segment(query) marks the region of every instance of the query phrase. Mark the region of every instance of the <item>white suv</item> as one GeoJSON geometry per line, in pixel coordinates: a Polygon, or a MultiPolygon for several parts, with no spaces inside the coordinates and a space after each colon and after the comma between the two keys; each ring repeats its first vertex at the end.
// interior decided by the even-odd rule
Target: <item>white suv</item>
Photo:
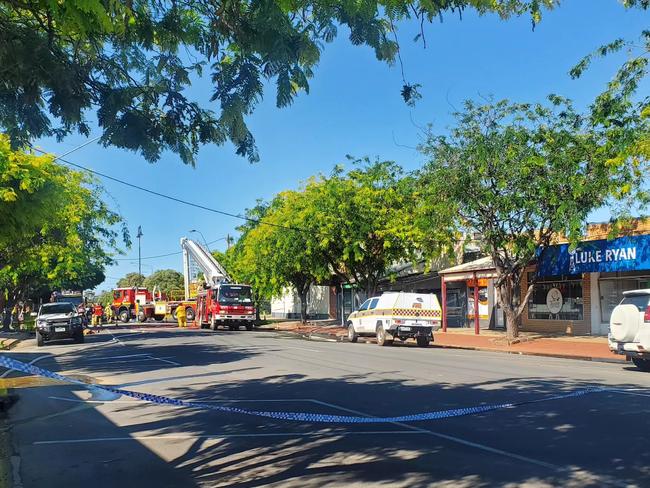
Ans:
{"type": "Polygon", "coordinates": [[[642,371],[650,371],[650,289],[641,289],[622,293],[624,297],[620,304],[615,307],[610,318],[610,331],[608,337],[609,347],[614,353],[625,355],[642,371]]]}

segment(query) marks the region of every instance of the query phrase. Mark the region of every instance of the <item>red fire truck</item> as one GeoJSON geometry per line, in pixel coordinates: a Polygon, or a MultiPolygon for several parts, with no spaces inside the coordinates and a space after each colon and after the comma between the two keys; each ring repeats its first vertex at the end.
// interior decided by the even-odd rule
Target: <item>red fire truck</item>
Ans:
{"type": "Polygon", "coordinates": [[[145,322],[147,319],[152,318],[158,321],[162,321],[166,314],[166,302],[162,301],[164,298],[160,292],[156,293],[155,288],[153,293],[146,288],[136,287],[128,288],[116,288],[113,292],[113,302],[111,306],[113,312],[122,322],[126,323],[135,318],[141,322],[145,322]]]}
{"type": "Polygon", "coordinates": [[[183,264],[185,291],[185,301],[191,300],[192,282],[190,270],[190,257],[203,273],[205,280],[201,290],[197,290],[196,297],[196,321],[201,327],[209,326],[214,330],[220,325],[227,327],[231,330],[238,330],[242,324],[251,331],[255,323],[256,314],[252,296],[252,288],[248,285],[231,283],[227,271],[209,252],[196,242],[184,237],[180,240],[183,253],[183,264]]]}
{"type": "Polygon", "coordinates": [[[197,313],[197,321],[201,327],[209,325],[212,330],[216,330],[218,326],[226,326],[231,330],[238,330],[243,324],[247,330],[252,330],[255,322],[256,313],[252,298],[252,291],[250,286],[246,285],[221,283],[219,286],[198,292],[196,305],[197,313]]]}

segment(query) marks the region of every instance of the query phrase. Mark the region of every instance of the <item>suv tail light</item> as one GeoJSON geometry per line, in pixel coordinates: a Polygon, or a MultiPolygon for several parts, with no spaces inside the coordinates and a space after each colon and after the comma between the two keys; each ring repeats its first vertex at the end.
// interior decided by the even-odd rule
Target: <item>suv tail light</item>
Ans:
{"type": "Polygon", "coordinates": [[[644,315],[644,322],[649,323],[650,323],[650,306],[649,304],[646,308],[644,315]]]}

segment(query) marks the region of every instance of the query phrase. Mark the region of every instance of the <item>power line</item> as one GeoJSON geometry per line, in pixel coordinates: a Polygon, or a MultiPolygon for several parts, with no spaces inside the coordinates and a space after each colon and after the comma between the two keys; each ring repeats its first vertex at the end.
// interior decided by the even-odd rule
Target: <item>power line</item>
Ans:
{"type": "MultiPolygon", "coordinates": [[[[171,256],[182,254],[182,251],[175,252],[170,253],[153,256],[139,258],[143,260],[148,259],[153,259],[171,256]]],[[[138,257],[133,257],[131,258],[113,258],[114,261],[137,261],[138,257]]],[[[221,240],[225,240],[225,237],[222,237],[209,242],[207,244],[212,244],[221,240]]]]}
{"type": "MultiPolygon", "coordinates": [[[[260,219],[256,219],[215,209],[191,202],[175,197],[163,194],[159,192],[143,187],[125,181],[72,162],[60,156],[53,158],[67,164],[87,172],[116,182],[124,185],[150,194],[186,205],[222,215],[258,224],[266,225],[294,231],[307,232],[307,230],[289,226],[267,222],[260,219]]],[[[45,151],[32,146],[32,149],[42,154],[50,154],[45,151]]],[[[94,141],[89,141],[65,154],[68,154],[94,141]]]]}

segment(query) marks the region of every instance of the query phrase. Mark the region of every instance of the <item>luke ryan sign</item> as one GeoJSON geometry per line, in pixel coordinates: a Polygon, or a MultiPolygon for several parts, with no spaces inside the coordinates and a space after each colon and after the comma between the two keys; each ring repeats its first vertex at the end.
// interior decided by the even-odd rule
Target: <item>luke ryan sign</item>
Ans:
{"type": "Polygon", "coordinates": [[[610,240],[599,240],[580,243],[575,249],[571,250],[569,244],[551,246],[537,251],[538,267],[538,275],[542,277],[547,276],[570,275],[593,272],[602,272],[650,270],[650,234],[640,236],[628,236],[610,240]]]}

